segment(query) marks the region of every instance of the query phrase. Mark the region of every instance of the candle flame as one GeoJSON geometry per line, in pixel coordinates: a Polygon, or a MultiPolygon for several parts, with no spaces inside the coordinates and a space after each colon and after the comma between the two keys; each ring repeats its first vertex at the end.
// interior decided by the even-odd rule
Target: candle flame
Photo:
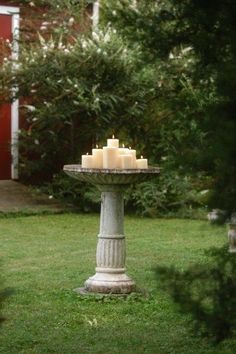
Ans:
{"type": "Polygon", "coordinates": [[[125,144],[122,144],[122,147],[125,148],[125,144]]]}
{"type": "Polygon", "coordinates": [[[90,154],[88,153],[87,151],[86,155],[90,154]]]}
{"type": "Polygon", "coordinates": [[[115,137],[113,133],[112,138],[113,140],[115,137]]]}
{"type": "Polygon", "coordinates": [[[131,147],[128,148],[131,150],[131,147]]]}
{"type": "Polygon", "coordinates": [[[96,147],[98,150],[98,145],[96,143],[96,147]]]}
{"type": "Polygon", "coordinates": [[[143,159],[143,156],[141,154],[141,159],[143,159]]]}

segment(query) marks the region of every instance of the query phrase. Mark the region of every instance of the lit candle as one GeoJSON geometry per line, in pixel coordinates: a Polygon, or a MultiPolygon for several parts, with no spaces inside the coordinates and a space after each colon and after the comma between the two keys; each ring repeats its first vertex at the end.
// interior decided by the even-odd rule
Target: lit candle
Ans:
{"type": "Polygon", "coordinates": [[[98,146],[97,144],[95,149],[92,149],[92,155],[94,159],[93,162],[93,167],[98,169],[102,169],[103,167],[103,149],[99,149],[98,146]]]}
{"type": "Polygon", "coordinates": [[[141,156],[141,158],[136,160],[136,168],[141,169],[147,169],[148,167],[148,160],[143,158],[143,156],[141,156]]]}
{"type": "Polygon", "coordinates": [[[131,154],[120,154],[119,159],[119,168],[124,169],[132,169],[132,166],[133,158],[131,154]]]}
{"type": "Polygon", "coordinates": [[[93,163],[94,159],[92,155],[90,155],[87,153],[86,155],[82,155],[82,160],[81,162],[82,168],[93,168],[93,163]]]}
{"type": "Polygon", "coordinates": [[[128,152],[132,157],[132,168],[135,169],[136,167],[136,151],[135,149],[131,149],[131,146],[128,150],[128,152]]]}
{"type": "Polygon", "coordinates": [[[116,147],[103,147],[103,168],[106,169],[117,169],[118,167],[118,155],[119,157],[118,148],[116,147]]]}
{"type": "Polygon", "coordinates": [[[122,148],[119,148],[119,154],[125,154],[129,152],[129,149],[124,147],[126,146],[123,144],[122,143],[122,148]]]}
{"type": "Polygon", "coordinates": [[[113,134],[112,139],[107,139],[107,147],[118,148],[119,148],[119,139],[115,139],[114,135],[113,134]]]}

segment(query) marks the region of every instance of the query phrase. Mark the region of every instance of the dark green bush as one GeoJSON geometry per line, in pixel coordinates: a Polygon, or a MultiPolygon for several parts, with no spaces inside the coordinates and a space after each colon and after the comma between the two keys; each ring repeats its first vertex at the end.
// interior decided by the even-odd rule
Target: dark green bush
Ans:
{"type": "MultiPolygon", "coordinates": [[[[160,176],[150,181],[131,186],[125,191],[125,205],[126,211],[130,211],[139,215],[155,217],[158,216],[176,216],[187,218],[193,218],[206,217],[206,211],[204,207],[207,198],[208,190],[202,190],[202,186],[199,182],[200,179],[204,180],[203,176],[198,176],[198,187],[190,177],[182,176],[170,172],[168,173],[162,170],[160,176]]],[[[63,172],[54,175],[52,181],[40,188],[41,190],[70,205],[82,211],[99,211],[100,207],[100,193],[96,187],[86,183],[78,181],[68,176],[63,172]]]]}
{"type": "Polygon", "coordinates": [[[20,178],[34,183],[41,183],[51,179],[53,174],[58,173],[64,164],[79,162],[82,153],[90,152],[92,147],[97,143],[103,143],[108,136],[119,132],[119,137],[125,139],[129,135],[129,144],[134,145],[134,137],[128,132],[143,124],[144,118],[144,112],[148,105],[149,100],[156,94],[153,88],[155,79],[152,70],[144,67],[140,68],[138,48],[130,50],[112,28],[108,27],[102,31],[98,31],[77,36],[69,41],[67,37],[52,36],[48,39],[40,35],[37,43],[30,47],[21,44],[21,53],[20,62],[15,67],[10,59],[0,71],[0,96],[8,87],[9,101],[18,97],[27,97],[28,101],[33,103],[23,105],[27,121],[27,127],[20,132],[20,178]],[[18,91],[12,92],[11,87],[17,85],[18,91]]]}
{"type": "Polygon", "coordinates": [[[80,211],[88,212],[95,211],[99,211],[100,207],[100,192],[96,188],[96,187],[86,183],[81,182],[68,176],[63,172],[54,175],[52,181],[49,183],[44,185],[41,190],[46,193],[74,208],[80,211]]]}
{"type": "Polygon", "coordinates": [[[165,170],[163,167],[159,176],[151,181],[142,183],[132,188],[128,197],[133,204],[136,211],[140,214],[148,216],[167,216],[176,215],[184,217],[195,217],[196,210],[200,208],[204,209],[207,201],[208,190],[203,190],[203,186],[207,184],[205,177],[200,174],[194,177],[179,174],[176,172],[169,170],[165,170]]]}
{"type": "MultiPolygon", "coordinates": [[[[70,22],[78,23],[81,18],[83,5],[88,5],[91,1],[76,2],[63,0],[57,2],[41,0],[39,4],[48,4],[47,14],[50,30],[40,30],[32,44],[21,36],[21,54],[17,65],[10,59],[0,68],[0,97],[8,95],[9,100],[26,96],[28,104],[23,104],[28,125],[20,133],[20,179],[39,185],[52,180],[52,176],[60,172],[64,164],[79,163],[81,154],[89,152],[96,143],[104,144],[106,138],[114,133],[122,140],[137,149],[138,153],[147,156],[153,164],[158,164],[164,156],[168,161],[158,182],[143,184],[127,195],[127,204],[145,214],[158,215],[179,212],[190,216],[194,207],[200,207],[204,204],[201,192],[209,188],[208,184],[196,188],[196,181],[202,175],[212,176],[211,208],[235,209],[235,151],[234,94],[229,65],[234,75],[234,55],[232,38],[224,33],[234,33],[231,21],[227,21],[231,11],[219,0],[218,7],[190,1],[138,1],[135,7],[132,0],[101,2],[101,19],[98,30],[94,31],[89,27],[83,34],[70,22]],[[218,52],[217,21],[221,30],[222,52],[218,52]],[[210,17],[209,27],[211,31],[206,30],[205,15],[213,6],[214,10],[210,17]],[[62,9],[64,14],[62,26],[54,25],[60,22],[62,9]],[[223,75],[222,65],[229,75],[223,75]],[[16,85],[19,90],[11,90],[16,85]],[[223,93],[221,87],[226,87],[223,93]]],[[[94,199],[94,193],[89,191],[84,199],[82,195],[83,187],[75,187],[76,193],[72,191],[73,181],[68,194],[68,184],[61,182],[60,189],[61,196],[79,194],[80,203],[94,199]],[[61,192],[64,185],[65,193],[61,192]]],[[[58,180],[50,187],[57,191],[58,180]]]]}
{"type": "Polygon", "coordinates": [[[210,338],[217,343],[229,338],[236,336],[236,259],[235,254],[228,253],[228,245],[218,249],[214,248],[208,251],[209,262],[204,265],[195,264],[185,271],[182,272],[173,267],[166,268],[160,267],[156,268],[156,273],[159,285],[163,287],[170,295],[174,302],[178,304],[181,311],[184,313],[190,314],[194,324],[195,333],[199,333],[210,338]]]}
{"type": "MultiPolygon", "coordinates": [[[[177,163],[172,167],[177,171],[179,165],[183,165],[187,174],[193,171],[203,171],[213,177],[212,191],[210,203],[211,208],[219,208],[231,212],[235,209],[236,197],[235,181],[236,177],[236,146],[235,142],[236,130],[235,112],[236,108],[235,94],[236,88],[236,27],[234,19],[236,15],[235,0],[198,1],[182,0],[148,1],[140,0],[135,3],[131,0],[112,1],[103,1],[104,15],[113,25],[131,46],[138,43],[142,49],[142,53],[145,63],[151,63],[157,66],[161,74],[158,79],[162,94],[161,105],[159,99],[154,110],[159,129],[153,129],[155,138],[149,144],[150,149],[156,151],[156,155],[167,156],[177,163]]],[[[145,139],[150,141],[150,136],[147,132],[145,139]]]]}

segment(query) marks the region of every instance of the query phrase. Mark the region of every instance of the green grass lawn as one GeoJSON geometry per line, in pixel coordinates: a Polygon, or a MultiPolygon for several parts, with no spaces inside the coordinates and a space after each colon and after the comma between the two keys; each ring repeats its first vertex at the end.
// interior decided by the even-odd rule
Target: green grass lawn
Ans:
{"type": "Polygon", "coordinates": [[[213,246],[222,246],[227,240],[227,232],[225,226],[212,226],[204,221],[151,219],[134,217],[125,217],[125,231],[127,239],[127,273],[136,280],[138,286],[149,291],[149,297],[132,297],[115,299],[83,297],[76,294],[72,289],[83,286],[85,280],[94,273],[96,245],[96,237],[99,225],[99,215],[89,215],[64,214],[59,215],[20,217],[0,219],[0,245],[4,286],[14,288],[14,293],[5,301],[4,314],[7,319],[0,331],[0,353],[26,353],[43,353],[84,354],[89,353],[128,354],[137,353],[164,354],[168,353],[217,354],[235,353],[235,341],[228,340],[215,347],[207,340],[192,334],[188,315],[180,314],[168,295],[158,288],[154,270],[157,265],[173,265],[185,270],[191,264],[209,262],[203,251],[213,246]]]}

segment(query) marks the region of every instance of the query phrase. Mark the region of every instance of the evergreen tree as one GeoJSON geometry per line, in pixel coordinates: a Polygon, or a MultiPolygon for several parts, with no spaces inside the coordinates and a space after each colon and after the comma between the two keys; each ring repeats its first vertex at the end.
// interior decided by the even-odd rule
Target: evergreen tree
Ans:
{"type": "MultiPolygon", "coordinates": [[[[177,150],[173,156],[177,157],[176,162],[184,166],[185,172],[195,169],[195,171],[204,171],[214,179],[213,191],[210,202],[211,206],[223,208],[231,211],[235,209],[236,195],[236,142],[236,119],[235,115],[236,105],[235,95],[236,87],[236,24],[235,20],[236,12],[236,4],[234,0],[218,0],[214,1],[194,0],[187,0],[179,1],[175,0],[151,1],[140,0],[136,2],[129,0],[103,2],[104,17],[111,22],[131,45],[138,44],[142,47],[144,62],[159,65],[160,61],[168,63],[170,58],[177,59],[181,47],[194,53],[194,59],[189,77],[185,80],[186,74],[180,70],[174,89],[174,94],[165,99],[165,105],[170,111],[171,122],[168,126],[166,138],[177,150]],[[191,138],[187,132],[191,127],[190,121],[197,128],[199,140],[195,147],[188,145],[191,138]],[[174,142],[174,135],[181,132],[181,125],[184,125],[185,134],[179,134],[179,145],[174,142]]],[[[168,65],[165,78],[170,81],[172,77],[173,65],[168,65]]]]}

